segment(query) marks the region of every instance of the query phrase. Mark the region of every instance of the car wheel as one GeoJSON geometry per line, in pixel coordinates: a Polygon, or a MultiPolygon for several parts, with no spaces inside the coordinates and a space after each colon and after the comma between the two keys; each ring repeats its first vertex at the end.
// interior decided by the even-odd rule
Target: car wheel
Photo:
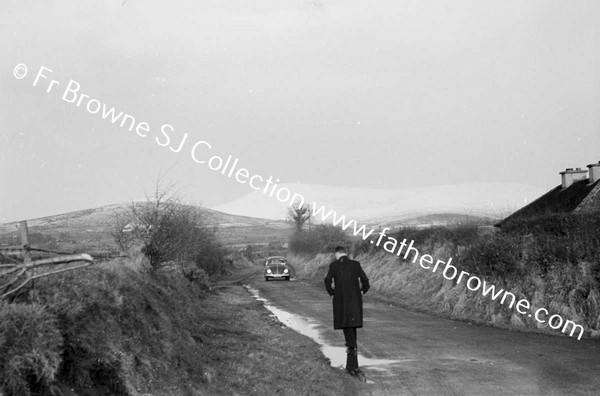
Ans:
{"type": "Polygon", "coordinates": [[[269,278],[267,277],[265,277],[265,281],[269,281],[269,278]]]}
{"type": "Polygon", "coordinates": [[[289,281],[290,279],[289,275],[288,277],[285,278],[286,281],[289,281]]]}

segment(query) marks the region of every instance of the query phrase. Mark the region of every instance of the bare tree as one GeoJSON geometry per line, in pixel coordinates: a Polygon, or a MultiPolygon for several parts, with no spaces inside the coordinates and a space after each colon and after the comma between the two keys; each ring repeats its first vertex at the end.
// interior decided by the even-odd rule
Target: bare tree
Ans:
{"type": "Polygon", "coordinates": [[[311,213],[309,205],[303,205],[300,207],[296,207],[290,206],[287,210],[287,220],[292,221],[294,224],[295,231],[298,232],[302,231],[304,225],[307,221],[310,224],[311,213]]]}
{"type": "Polygon", "coordinates": [[[141,251],[149,260],[152,267],[157,268],[170,261],[179,263],[192,262],[210,274],[225,270],[224,262],[225,250],[217,237],[216,228],[207,225],[200,208],[182,203],[172,191],[173,185],[163,188],[159,179],[156,184],[154,194],[144,202],[134,202],[123,212],[116,216],[115,229],[113,236],[116,242],[122,250],[126,251],[135,246],[141,247],[141,251]]]}

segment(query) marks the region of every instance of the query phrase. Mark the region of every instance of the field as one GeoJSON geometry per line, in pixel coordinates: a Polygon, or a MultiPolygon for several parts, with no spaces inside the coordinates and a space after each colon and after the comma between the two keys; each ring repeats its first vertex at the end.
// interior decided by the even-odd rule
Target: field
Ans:
{"type": "MultiPolygon", "coordinates": [[[[117,204],[96,208],[40,218],[28,221],[31,244],[39,248],[51,249],[70,252],[104,253],[114,251],[116,247],[111,234],[115,231],[116,215],[123,212],[128,205],[117,204]]],[[[286,222],[231,215],[207,209],[200,208],[207,225],[216,227],[217,233],[225,245],[236,249],[240,249],[250,244],[263,245],[270,243],[285,243],[290,235],[290,226],[286,222]]],[[[18,228],[18,222],[0,224],[0,246],[20,246],[20,234],[18,228]]]]}

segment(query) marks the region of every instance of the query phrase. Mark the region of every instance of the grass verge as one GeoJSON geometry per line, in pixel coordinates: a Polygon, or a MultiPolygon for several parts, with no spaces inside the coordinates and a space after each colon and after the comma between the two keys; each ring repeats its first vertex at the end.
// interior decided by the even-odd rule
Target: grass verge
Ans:
{"type": "Polygon", "coordinates": [[[174,272],[157,272],[131,262],[113,262],[54,277],[38,283],[29,295],[11,304],[1,303],[0,309],[0,394],[11,395],[195,395],[338,395],[355,393],[346,374],[331,367],[314,342],[286,327],[273,318],[260,302],[254,300],[241,286],[231,285],[212,292],[174,272]]]}

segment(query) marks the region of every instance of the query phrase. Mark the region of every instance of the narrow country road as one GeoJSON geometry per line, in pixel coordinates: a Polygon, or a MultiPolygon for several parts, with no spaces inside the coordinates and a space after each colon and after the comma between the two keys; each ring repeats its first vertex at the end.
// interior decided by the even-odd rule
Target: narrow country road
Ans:
{"type": "MultiPolygon", "coordinates": [[[[369,395],[600,395],[600,342],[555,336],[515,332],[440,318],[373,301],[367,293],[364,297],[365,327],[358,332],[359,362],[371,383],[360,386],[360,393],[369,395]],[[371,362],[367,359],[382,359],[394,361],[382,364],[364,365],[371,362]]],[[[245,281],[270,305],[293,314],[312,319],[325,342],[335,347],[343,347],[343,333],[332,330],[332,314],[331,299],[323,288],[294,280],[265,282],[261,272],[245,281]]]]}

